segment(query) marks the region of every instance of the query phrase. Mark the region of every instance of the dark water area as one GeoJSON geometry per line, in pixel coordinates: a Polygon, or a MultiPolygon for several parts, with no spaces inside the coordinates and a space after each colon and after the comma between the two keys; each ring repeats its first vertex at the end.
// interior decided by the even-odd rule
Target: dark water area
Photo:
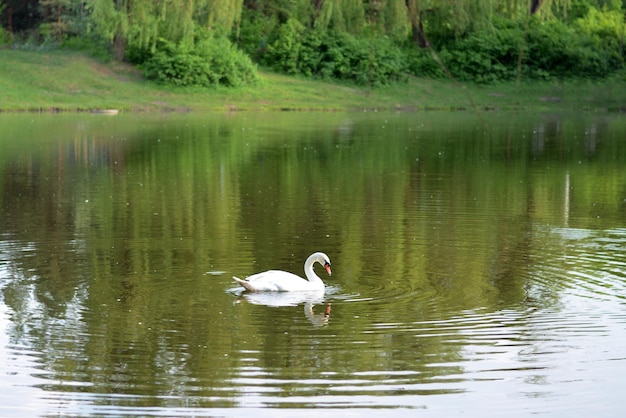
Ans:
{"type": "Polygon", "coordinates": [[[0,416],[320,416],[486,416],[620,416],[626,359],[626,117],[612,114],[438,113],[272,113],[128,115],[0,115],[0,396],[0,416]],[[314,251],[324,251],[332,261],[333,276],[315,268],[327,285],[325,294],[251,294],[239,292],[231,276],[243,277],[272,268],[303,275],[303,261],[314,251]]]}

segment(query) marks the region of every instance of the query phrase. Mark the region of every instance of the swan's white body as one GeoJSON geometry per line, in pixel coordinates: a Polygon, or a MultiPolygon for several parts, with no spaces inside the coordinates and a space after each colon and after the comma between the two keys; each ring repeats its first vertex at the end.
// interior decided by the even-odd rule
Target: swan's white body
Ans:
{"type": "Polygon", "coordinates": [[[321,264],[326,270],[330,277],[331,274],[330,261],[327,255],[321,252],[317,252],[308,257],[304,265],[304,269],[307,280],[288,272],[277,270],[272,270],[252,275],[245,280],[234,277],[232,278],[247,290],[253,292],[282,292],[305,291],[323,291],[325,286],[322,280],[313,270],[313,266],[316,262],[321,264]]]}

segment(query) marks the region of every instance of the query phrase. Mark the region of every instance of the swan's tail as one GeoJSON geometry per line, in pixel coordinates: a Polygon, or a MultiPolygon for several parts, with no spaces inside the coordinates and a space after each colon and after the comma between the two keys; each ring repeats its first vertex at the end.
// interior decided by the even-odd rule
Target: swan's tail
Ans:
{"type": "Polygon", "coordinates": [[[239,278],[233,276],[233,279],[247,290],[251,292],[256,292],[256,289],[248,282],[239,278]]]}

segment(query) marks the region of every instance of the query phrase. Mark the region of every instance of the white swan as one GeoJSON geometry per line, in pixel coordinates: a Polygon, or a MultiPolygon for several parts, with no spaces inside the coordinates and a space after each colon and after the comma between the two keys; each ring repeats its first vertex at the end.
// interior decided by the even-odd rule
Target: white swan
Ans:
{"type": "Polygon", "coordinates": [[[313,269],[313,265],[317,262],[324,266],[329,276],[331,275],[331,265],[329,257],[325,254],[321,252],[316,252],[307,258],[304,265],[304,269],[307,280],[288,272],[277,270],[271,270],[249,276],[245,281],[233,276],[234,280],[250,292],[281,292],[304,291],[323,291],[325,286],[320,277],[316,275],[313,269]]]}

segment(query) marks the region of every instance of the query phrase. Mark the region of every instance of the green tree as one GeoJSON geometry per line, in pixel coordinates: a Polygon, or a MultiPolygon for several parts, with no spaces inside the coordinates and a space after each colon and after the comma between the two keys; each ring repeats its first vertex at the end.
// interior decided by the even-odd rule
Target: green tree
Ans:
{"type": "Polygon", "coordinates": [[[426,46],[428,36],[440,40],[458,39],[472,32],[481,31],[493,31],[495,18],[501,18],[512,20],[524,19],[532,13],[543,19],[566,15],[572,0],[545,0],[541,1],[531,0],[406,0],[413,37],[416,43],[422,47],[426,46]]]}
{"type": "Polygon", "coordinates": [[[114,53],[116,60],[123,60],[127,46],[154,49],[157,40],[161,38],[173,43],[193,43],[194,38],[197,28],[204,28],[217,33],[228,34],[240,23],[242,0],[164,0],[157,2],[150,0],[94,0],[92,6],[92,18],[99,33],[113,44],[114,53]]]}
{"type": "Polygon", "coordinates": [[[312,9],[314,13],[312,19],[313,24],[316,28],[325,30],[329,29],[340,32],[346,32],[354,34],[358,34],[363,31],[365,24],[365,6],[363,1],[359,0],[322,0],[313,2],[314,6],[312,9]]]}
{"type": "Polygon", "coordinates": [[[69,27],[65,13],[71,4],[71,0],[39,0],[39,5],[45,20],[46,21],[39,26],[40,31],[45,38],[55,38],[59,43],[62,42],[63,35],[68,31],[69,27]]]}
{"type": "Polygon", "coordinates": [[[233,31],[237,32],[240,25],[243,5],[243,0],[200,0],[198,14],[202,18],[198,20],[199,25],[217,33],[221,35],[228,35],[233,31]]]}
{"type": "Polygon", "coordinates": [[[38,26],[40,22],[40,12],[37,0],[2,0],[0,3],[4,5],[4,9],[0,10],[1,21],[4,27],[12,34],[32,29],[38,26]]]}

